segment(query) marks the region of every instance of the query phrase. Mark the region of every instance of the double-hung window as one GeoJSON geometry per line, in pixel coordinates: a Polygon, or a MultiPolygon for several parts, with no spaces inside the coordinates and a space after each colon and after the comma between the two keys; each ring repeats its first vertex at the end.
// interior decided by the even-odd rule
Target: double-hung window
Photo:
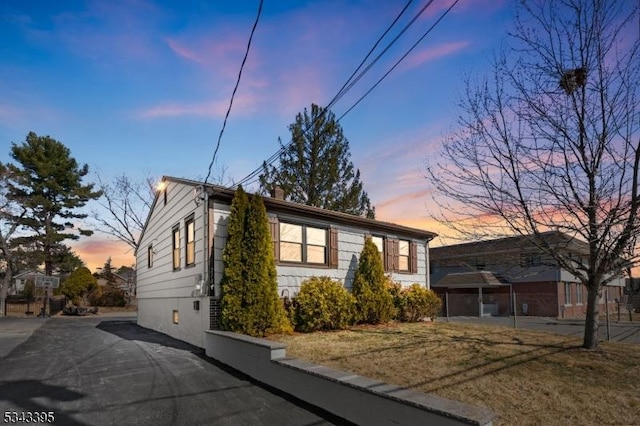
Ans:
{"type": "Polygon", "coordinates": [[[571,305],[572,303],[571,291],[572,283],[566,282],[564,284],[565,301],[565,305],[571,305]]]}
{"type": "Polygon", "coordinates": [[[576,286],[576,304],[580,305],[583,304],[583,286],[581,283],[577,283],[576,286]]]}
{"type": "Polygon", "coordinates": [[[179,224],[173,227],[172,231],[173,265],[173,269],[176,270],[180,268],[180,229],[179,224]]]}
{"type": "Polygon", "coordinates": [[[398,240],[398,271],[408,272],[410,269],[410,242],[406,240],[398,240]]]}
{"type": "Polygon", "coordinates": [[[194,217],[192,216],[185,221],[186,243],[186,266],[193,266],[195,263],[195,226],[194,217]]]}
{"type": "Polygon", "coordinates": [[[327,229],[308,225],[279,222],[279,261],[284,262],[290,262],[316,264],[327,264],[327,229]]]}
{"type": "Polygon", "coordinates": [[[417,244],[409,240],[397,239],[373,235],[372,236],[366,235],[365,238],[369,239],[375,244],[379,251],[383,261],[385,272],[417,273],[417,244]]]}

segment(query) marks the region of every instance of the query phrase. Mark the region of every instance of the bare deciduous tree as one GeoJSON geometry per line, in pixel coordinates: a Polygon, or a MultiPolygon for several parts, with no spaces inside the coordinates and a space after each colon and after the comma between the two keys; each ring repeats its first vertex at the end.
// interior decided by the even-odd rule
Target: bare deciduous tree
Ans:
{"type": "Polygon", "coordinates": [[[639,209],[640,137],[640,41],[638,34],[639,7],[637,2],[609,0],[536,0],[521,2],[508,48],[494,60],[492,76],[476,85],[468,79],[466,92],[461,104],[460,131],[445,142],[438,163],[427,166],[427,176],[438,193],[441,217],[457,232],[477,237],[513,235],[528,235],[562,267],[577,277],[588,289],[588,302],[583,347],[595,348],[598,342],[599,300],[605,285],[638,261],[639,209]],[[588,243],[588,259],[582,263],[553,248],[540,235],[548,230],[555,230],[588,243]]]}
{"type": "Polygon", "coordinates": [[[4,269],[4,273],[0,285],[0,315],[4,315],[4,303],[13,275],[17,268],[16,267],[14,257],[14,249],[12,240],[18,229],[19,221],[11,220],[16,217],[21,220],[26,214],[26,209],[20,206],[13,200],[7,197],[7,179],[10,171],[0,162],[0,265],[0,270],[4,269]]]}
{"type": "Polygon", "coordinates": [[[92,217],[98,224],[98,230],[112,236],[125,243],[135,250],[141,233],[144,227],[147,216],[155,197],[155,180],[148,176],[142,181],[135,181],[125,174],[117,175],[111,183],[107,182],[98,174],[97,178],[99,187],[103,194],[99,202],[103,208],[104,212],[93,211],[92,217]]]}
{"type": "MultiPolygon", "coordinates": [[[[97,229],[101,232],[114,237],[135,250],[156,195],[158,179],[148,176],[140,181],[136,181],[124,173],[117,176],[110,182],[105,181],[98,173],[96,177],[102,196],[99,203],[102,207],[102,211],[94,210],[91,217],[97,222],[97,229]]],[[[228,168],[225,164],[216,169],[217,173],[213,177],[212,182],[220,185],[233,186],[233,179],[228,174],[228,168]]]]}

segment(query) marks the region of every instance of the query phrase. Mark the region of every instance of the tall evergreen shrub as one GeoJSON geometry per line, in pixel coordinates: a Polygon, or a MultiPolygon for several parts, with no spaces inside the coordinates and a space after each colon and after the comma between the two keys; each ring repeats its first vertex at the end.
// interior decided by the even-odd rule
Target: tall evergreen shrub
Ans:
{"type": "Polygon", "coordinates": [[[261,197],[257,195],[253,195],[250,200],[249,207],[246,214],[245,233],[242,246],[245,285],[247,288],[246,307],[250,314],[250,324],[245,333],[256,336],[263,336],[267,333],[292,331],[283,305],[279,298],[277,288],[277,274],[266,210],[261,197]]]}
{"type": "Polygon", "coordinates": [[[277,293],[277,278],[266,211],[261,197],[257,196],[248,197],[242,187],[238,187],[233,199],[227,228],[227,241],[223,254],[224,269],[221,284],[222,289],[221,302],[221,324],[224,329],[254,336],[262,336],[271,332],[289,332],[291,328],[277,293]]]}
{"type": "Polygon", "coordinates": [[[221,325],[223,329],[236,332],[243,332],[249,325],[245,303],[247,290],[243,274],[243,243],[247,211],[249,206],[249,199],[242,186],[238,186],[232,201],[227,226],[227,239],[223,254],[223,275],[221,281],[221,298],[220,302],[221,316],[221,325]]]}
{"type": "Polygon", "coordinates": [[[356,298],[357,306],[358,318],[360,322],[374,324],[387,322],[391,320],[395,310],[392,297],[386,285],[386,279],[381,257],[376,246],[370,239],[366,239],[363,249],[360,255],[358,267],[355,274],[353,286],[353,293],[356,298]]]}

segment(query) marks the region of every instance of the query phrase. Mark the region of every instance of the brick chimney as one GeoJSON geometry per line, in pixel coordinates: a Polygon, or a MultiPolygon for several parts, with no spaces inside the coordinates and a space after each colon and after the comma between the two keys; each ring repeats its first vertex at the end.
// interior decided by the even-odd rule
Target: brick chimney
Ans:
{"type": "Polygon", "coordinates": [[[284,200],[285,193],[283,189],[279,186],[276,185],[271,191],[270,194],[272,198],[280,200],[284,200]]]}

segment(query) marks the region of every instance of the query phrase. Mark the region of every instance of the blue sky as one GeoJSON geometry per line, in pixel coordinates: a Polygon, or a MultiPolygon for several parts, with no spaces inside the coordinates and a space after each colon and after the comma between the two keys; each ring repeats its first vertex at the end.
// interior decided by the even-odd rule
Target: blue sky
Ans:
{"type": "MultiPolygon", "coordinates": [[[[67,145],[75,158],[106,179],[124,173],[135,179],[168,175],[202,180],[206,174],[257,11],[258,1],[169,1],[137,0],[87,1],[3,0],[0,5],[0,161],[9,161],[10,142],[22,143],[29,131],[51,136],[67,145]]],[[[490,56],[503,44],[514,12],[510,2],[493,0],[461,0],[400,66],[340,122],[350,145],[353,164],[359,169],[379,219],[437,231],[427,212],[430,188],[424,177],[424,159],[436,152],[445,134],[456,127],[456,100],[464,89],[464,75],[485,74],[490,56]]],[[[406,1],[266,1],[219,151],[217,167],[226,166],[228,176],[239,181],[278,149],[278,137],[289,141],[288,127],[297,113],[313,103],[326,105],[402,8],[406,1]]],[[[363,79],[332,108],[340,117],[425,32],[454,0],[436,0],[363,79]]],[[[110,255],[118,265],[133,263],[126,248],[97,235],[73,246],[90,267],[99,266],[110,255]]],[[[427,3],[415,0],[383,46],[427,3]]]]}

